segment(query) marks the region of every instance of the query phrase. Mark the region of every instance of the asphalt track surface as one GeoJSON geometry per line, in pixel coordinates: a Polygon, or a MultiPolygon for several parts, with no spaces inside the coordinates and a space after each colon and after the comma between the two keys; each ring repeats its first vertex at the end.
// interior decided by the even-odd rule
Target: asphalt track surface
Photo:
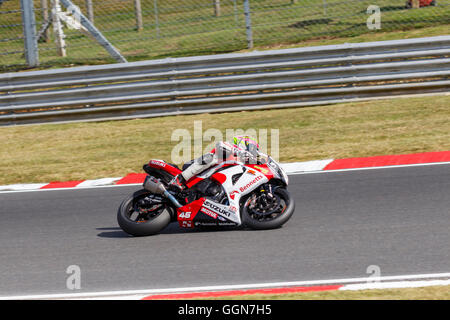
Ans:
{"type": "Polygon", "coordinates": [[[282,228],[268,231],[234,230],[206,231],[184,230],[173,224],[157,236],[134,238],[128,236],[117,227],[116,211],[123,198],[141,187],[132,186],[69,190],[5,193],[0,194],[0,296],[147,289],[328,279],[368,277],[367,268],[372,265],[379,266],[382,276],[450,272],[450,164],[437,165],[291,175],[289,190],[296,200],[296,211],[291,220],[282,228]],[[65,284],[69,275],[65,272],[70,265],[78,265],[81,271],[81,290],[68,290],[65,284]]]}

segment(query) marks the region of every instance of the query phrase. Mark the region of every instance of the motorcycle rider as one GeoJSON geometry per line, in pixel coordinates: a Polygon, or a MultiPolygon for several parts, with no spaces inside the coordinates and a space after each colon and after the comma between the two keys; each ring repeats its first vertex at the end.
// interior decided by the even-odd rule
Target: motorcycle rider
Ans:
{"type": "Polygon", "coordinates": [[[208,153],[194,160],[192,164],[181,173],[174,177],[169,184],[169,187],[180,191],[186,188],[186,181],[187,181],[201,172],[234,156],[238,158],[241,162],[248,163],[253,163],[255,164],[263,162],[266,156],[259,151],[259,144],[248,136],[237,136],[233,138],[233,143],[223,142],[218,142],[215,149],[208,153]]]}

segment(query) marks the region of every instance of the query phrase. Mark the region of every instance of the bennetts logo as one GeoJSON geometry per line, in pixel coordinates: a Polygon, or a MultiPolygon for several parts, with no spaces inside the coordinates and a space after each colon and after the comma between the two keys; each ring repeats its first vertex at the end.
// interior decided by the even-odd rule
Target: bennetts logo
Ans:
{"type": "Polygon", "coordinates": [[[263,178],[263,176],[259,176],[257,177],[253,180],[244,186],[240,188],[240,192],[243,192],[252,186],[257,182],[263,178]]]}

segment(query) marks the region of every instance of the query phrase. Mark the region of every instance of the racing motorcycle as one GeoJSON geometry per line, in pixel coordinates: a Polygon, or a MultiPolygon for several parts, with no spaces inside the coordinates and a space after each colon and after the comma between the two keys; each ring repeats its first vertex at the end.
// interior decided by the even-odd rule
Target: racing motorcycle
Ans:
{"type": "MultiPolygon", "coordinates": [[[[117,217],[119,226],[127,233],[133,236],[146,236],[156,234],[163,230],[169,223],[178,221],[180,227],[184,228],[205,227],[235,227],[242,226],[254,229],[271,229],[280,227],[288,221],[295,211],[295,204],[287,189],[288,177],[280,165],[271,156],[266,156],[265,163],[249,164],[242,162],[237,159],[229,159],[203,171],[186,182],[187,189],[172,191],[169,184],[173,177],[182,172],[176,165],[168,163],[162,160],[151,160],[142,167],[147,174],[142,188],[125,199],[119,207],[117,217]]],[[[183,171],[193,162],[183,165],[183,171]]]]}

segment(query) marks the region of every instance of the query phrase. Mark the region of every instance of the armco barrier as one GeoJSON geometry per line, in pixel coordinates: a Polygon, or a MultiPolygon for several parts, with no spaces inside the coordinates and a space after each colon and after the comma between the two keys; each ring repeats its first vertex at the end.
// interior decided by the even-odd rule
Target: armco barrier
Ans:
{"type": "Polygon", "coordinates": [[[0,74],[0,125],[79,121],[93,121],[161,116],[168,115],[293,107],[325,104],[356,100],[395,96],[408,94],[444,92],[450,91],[450,36],[436,37],[302,48],[181,58],[172,58],[139,62],[38,71],[0,74]]]}

